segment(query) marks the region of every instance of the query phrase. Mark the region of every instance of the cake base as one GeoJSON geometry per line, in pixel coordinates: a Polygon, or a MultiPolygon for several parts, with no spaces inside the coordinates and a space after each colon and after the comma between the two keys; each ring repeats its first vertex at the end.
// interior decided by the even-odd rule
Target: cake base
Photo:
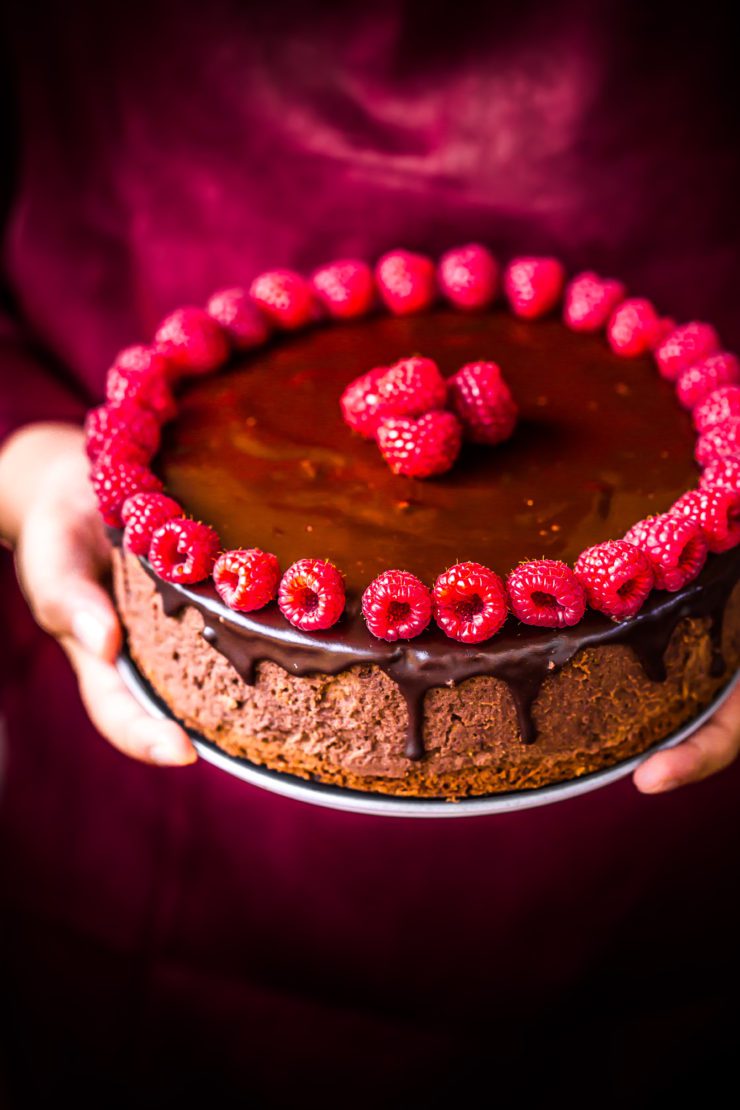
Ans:
{"type": "MultiPolygon", "coordinates": [[[[236,756],[230,756],[192,729],[187,730],[200,758],[248,784],[290,799],[331,809],[374,816],[414,818],[477,817],[539,807],[565,801],[607,786],[631,774],[639,764],[656,751],[672,747],[684,741],[706,722],[727,697],[740,679],[740,672],[735,674],[713,701],[699,716],[667,738],[640,755],[624,761],[613,767],[566,782],[534,789],[493,795],[462,798],[455,801],[376,794],[326,785],[256,765],[236,756]]],[[[125,650],[117,660],[117,668],[125,684],[143,707],[154,717],[177,719],[139,671],[125,650]]]]}
{"type": "MultiPolygon", "coordinates": [[[[585,646],[544,681],[532,709],[539,731],[535,744],[522,742],[511,692],[504,681],[485,674],[428,690],[423,705],[426,750],[423,760],[409,759],[403,747],[408,715],[397,686],[378,666],[362,663],[328,674],[316,667],[313,673],[296,674],[263,656],[248,682],[213,643],[227,618],[191,590],[175,594],[176,608],[166,612],[160,585],[142,561],[117,547],[113,553],[115,593],[133,661],[177,719],[226,753],[271,770],[341,788],[402,796],[450,799],[534,790],[603,771],[642,754],[686,727],[691,728],[740,667],[740,584],[735,583],[735,558],[714,565],[728,600],[721,607],[721,626],[708,617],[690,616],[689,594],[667,601],[674,609],[670,639],[661,655],[665,668],[661,679],[651,679],[631,648],[620,643],[585,646]],[[714,668],[720,643],[722,669],[714,668]]],[[[698,580],[694,588],[701,596],[711,588],[698,580]]],[[[258,644],[269,655],[270,643],[266,637],[258,644]]]]}

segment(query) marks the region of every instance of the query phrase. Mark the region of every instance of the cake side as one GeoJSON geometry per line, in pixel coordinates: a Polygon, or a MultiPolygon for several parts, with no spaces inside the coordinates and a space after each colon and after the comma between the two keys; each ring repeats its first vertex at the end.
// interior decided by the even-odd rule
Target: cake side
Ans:
{"type": "Polygon", "coordinates": [[[331,674],[294,675],[268,659],[256,664],[254,685],[247,684],[227,658],[203,638],[204,618],[197,608],[186,605],[178,615],[166,616],[158,588],[137,558],[117,548],[114,552],[114,589],[135,663],[177,718],[229,753],[263,766],[342,787],[422,797],[459,797],[538,787],[602,769],[642,752],[699,714],[740,665],[740,587],[735,584],[724,609],[720,642],[725,671],[717,675],[717,651],[711,625],[722,615],[684,616],[676,623],[664,654],[665,679],[650,678],[632,648],[619,642],[583,647],[543,682],[530,710],[538,732],[535,744],[522,743],[511,687],[503,679],[484,674],[427,690],[423,703],[424,759],[415,762],[404,755],[408,724],[408,707],[396,683],[379,666],[366,662],[331,674]]]}

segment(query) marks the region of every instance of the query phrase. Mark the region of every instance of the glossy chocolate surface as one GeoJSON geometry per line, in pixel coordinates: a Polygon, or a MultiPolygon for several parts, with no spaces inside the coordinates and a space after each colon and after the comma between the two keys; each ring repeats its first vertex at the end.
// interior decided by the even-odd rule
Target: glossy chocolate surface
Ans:
{"type": "Polygon", "coordinates": [[[179,417],[167,436],[159,464],[169,491],[194,515],[216,526],[226,547],[258,546],[276,553],[283,567],[304,556],[334,560],[346,576],[351,614],[365,585],[389,566],[410,570],[430,585],[441,571],[459,560],[477,560],[504,574],[521,560],[545,556],[573,562],[586,546],[621,535],[640,517],[664,510],[697,479],[690,421],[648,358],[629,360],[611,354],[602,336],[575,335],[554,318],[525,323],[501,309],[478,317],[444,310],[405,319],[380,316],[350,324],[332,324],[281,339],[223,372],[190,383],[183,392],[179,417]],[[338,400],[346,384],[360,373],[414,353],[432,356],[447,377],[468,361],[491,359],[499,363],[520,407],[520,422],[511,441],[496,448],[466,447],[453,470],[439,479],[420,481],[393,476],[375,445],[353,434],[342,420],[338,400]]]}
{"type": "Polygon", "coordinates": [[[216,526],[225,546],[259,546],[276,553],[284,567],[305,556],[329,557],[344,571],[348,587],[347,611],[337,627],[309,635],[289,626],[274,604],[254,614],[234,614],[223,605],[211,582],[183,589],[153,577],[169,616],[190,605],[202,612],[205,639],[225,655],[248,683],[254,681],[256,663],[268,658],[292,674],[336,673],[359,663],[379,666],[398,684],[408,707],[407,757],[423,757],[423,698],[428,689],[486,673],[505,680],[512,692],[523,742],[537,739],[531,709],[544,681],[586,647],[616,643],[630,646],[653,681],[665,678],[663,656],[676,626],[683,617],[708,617],[715,650],[713,669],[719,675],[724,667],[719,648],[724,607],[740,571],[740,552],[711,557],[700,578],[676,595],[655,591],[637,618],[619,625],[590,610],[576,627],[563,630],[536,629],[509,618],[502,632],[483,645],[467,646],[451,641],[433,627],[411,642],[387,643],[370,636],[359,611],[360,592],[376,574],[392,566],[410,570],[430,584],[442,569],[465,558],[480,561],[504,574],[522,559],[544,556],[574,561],[584,547],[620,535],[640,517],[663,510],[696,481],[691,423],[648,358],[629,360],[612,356],[602,337],[575,335],[554,318],[527,324],[500,310],[480,317],[445,311],[404,319],[383,316],[282,338],[220,373],[187,384],[175,424],[168,431],[158,463],[169,490],[194,515],[216,526]],[[468,360],[492,359],[500,363],[520,407],[520,421],[512,441],[496,448],[466,448],[452,472],[426,483],[393,476],[373,444],[354,436],[342,421],[338,400],[346,384],[359,373],[413,353],[434,357],[447,377],[468,360]]]}

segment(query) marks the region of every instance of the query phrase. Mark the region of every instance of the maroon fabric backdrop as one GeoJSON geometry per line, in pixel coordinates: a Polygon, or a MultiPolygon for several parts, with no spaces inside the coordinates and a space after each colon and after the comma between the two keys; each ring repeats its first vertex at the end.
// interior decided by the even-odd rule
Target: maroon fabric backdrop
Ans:
{"type": "MultiPolygon", "coordinates": [[[[567,804],[488,820],[411,822],[342,815],[267,796],[202,765],[182,771],[157,770],[126,761],[98,738],[86,720],[61,651],[35,628],[14,585],[10,558],[3,557],[0,693],[8,756],[0,810],[0,863],[8,1086],[29,1099],[69,1091],[111,1103],[115,1094],[252,1096],[255,1106],[294,1105],[297,1099],[428,1107],[458,1097],[480,1076],[499,1097],[590,1088],[605,1106],[676,1088],[702,1090],[730,1054],[737,970],[740,767],[676,795],[644,799],[626,782],[567,804]]],[[[719,14],[609,3],[488,6],[380,3],[352,14],[316,5],[128,4],[117,13],[89,2],[8,10],[5,40],[5,313],[0,330],[0,432],[49,415],[73,419],[101,396],[105,370],[118,347],[148,338],[161,314],[270,265],[308,267],[349,252],[371,257],[394,245],[434,250],[479,237],[502,253],[554,250],[573,268],[589,265],[619,276],[677,318],[709,317],[731,345],[740,343],[737,79],[728,35],[719,14]]]]}

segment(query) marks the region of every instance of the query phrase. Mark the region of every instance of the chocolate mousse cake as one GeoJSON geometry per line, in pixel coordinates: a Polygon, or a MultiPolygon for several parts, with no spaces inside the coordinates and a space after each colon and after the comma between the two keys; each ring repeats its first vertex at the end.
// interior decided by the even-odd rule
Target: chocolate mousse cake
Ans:
{"type": "MultiPolygon", "coordinates": [[[[361,601],[370,584],[390,570],[405,571],[428,590],[450,566],[473,563],[501,578],[534,559],[579,571],[581,553],[627,535],[638,551],[660,559],[635,524],[683,520],[680,497],[697,485],[694,422],[677,401],[670,373],[658,372],[652,346],[625,356],[600,333],[577,329],[548,306],[529,316],[490,301],[467,312],[430,294],[421,308],[345,313],[301,329],[279,318],[251,293],[266,326],[259,341],[240,342],[221,319],[232,352],[212,374],[178,360],[179,340],[138,349],[168,362],[167,381],[177,384],[177,415],[160,403],[161,444],[148,446],[154,480],[143,482],[144,459],[115,448],[115,420],[107,413],[93,475],[108,524],[126,523],[128,496],[150,506],[159,557],[173,512],[219,536],[200,582],[163,573],[152,548],[119,541],[114,551],[115,595],[133,661],[176,718],[234,756],[293,775],[364,791],[450,799],[540,787],[611,766],[664,740],[708,705],[740,666],[740,550],[731,538],[701,540],[701,569],[677,583],[659,576],[625,618],[599,607],[587,573],[580,576],[584,600],[577,618],[548,628],[504,610],[497,631],[463,643],[428,616],[422,632],[385,638],[370,629],[361,601]],[[519,412],[515,430],[503,443],[465,442],[449,469],[425,480],[393,470],[375,442],[349,427],[341,403],[350,382],[414,354],[432,360],[448,383],[462,367],[488,360],[501,367],[519,412]],[[299,627],[274,600],[243,612],[229,606],[210,574],[219,550],[274,555],[280,573],[303,560],[322,561],[339,570],[344,592],[330,627],[299,627]]],[[[736,494],[733,451],[721,449],[711,456],[718,488],[736,494]]],[[[734,405],[732,375],[715,386],[734,405]]],[[[109,409],[132,401],[109,396],[109,409]]],[[[738,419],[732,410],[713,427],[738,419]]]]}

